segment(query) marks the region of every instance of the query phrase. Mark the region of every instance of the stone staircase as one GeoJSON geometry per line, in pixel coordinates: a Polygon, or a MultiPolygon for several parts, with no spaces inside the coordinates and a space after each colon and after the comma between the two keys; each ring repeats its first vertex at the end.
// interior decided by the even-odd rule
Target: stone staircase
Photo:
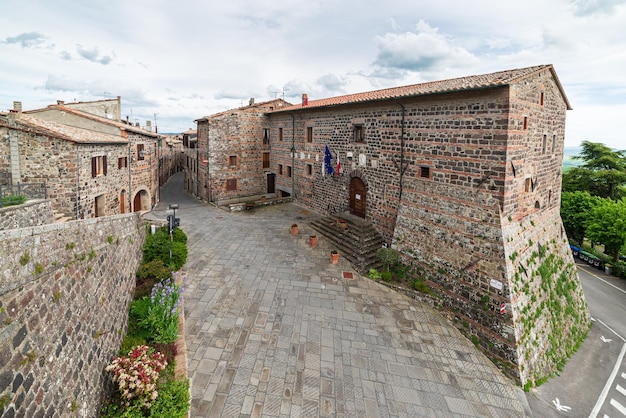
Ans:
{"type": "Polygon", "coordinates": [[[346,213],[339,213],[316,220],[310,224],[311,228],[328,240],[335,249],[339,252],[340,256],[345,257],[360,274],[365,274],[372,268],[380,268],[381,264],[376,257],[376,252],[381,248],[384,241],[381,235],[371,223],[362,218],[346,213]]]}

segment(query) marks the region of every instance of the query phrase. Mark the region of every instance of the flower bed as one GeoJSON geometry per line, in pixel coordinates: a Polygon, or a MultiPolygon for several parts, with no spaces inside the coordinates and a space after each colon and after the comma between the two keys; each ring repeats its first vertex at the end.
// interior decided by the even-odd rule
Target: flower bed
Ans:
{"type": "Polygon", "coordinates": [[[186,417],[190,406],[189,380],[186,374],[186,351],[184,341],[183,294],[186,275],[179,270],[174,272],[186,259],[186,236],[180,231],[174,235],[174,239],[185,244],[184,257],[177,258],[175,263],[167,267],[163,255],[164,251],[154,251],[161,245],[158,241],[164,241],[163,237],[170,237],[161,231],[145,241],[144,250],[144,262],[137,272],[137,286],[129,314],[128,331],[121,345],[119,353],[106,368],[116,386],[112,394],[106,399],[101,412],[101,417],[186,417]]]}

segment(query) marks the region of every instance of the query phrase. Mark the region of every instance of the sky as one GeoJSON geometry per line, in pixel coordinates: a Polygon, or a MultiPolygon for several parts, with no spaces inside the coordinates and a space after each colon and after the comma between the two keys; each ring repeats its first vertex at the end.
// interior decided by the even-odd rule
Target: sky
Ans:
{"type": "Polygon", "coordinates": [[[25,0],[15,2],[0,0],[0,112],[13,108],[13,101],[21,101],[24,110],[41,108],[60,100],[68,102],[122,98],[122,116],[142,125],[149,119],[162,133],[181,132],[195,127],[194,119],[247,104],[251,97],[257,102],[282,97],[292,103],[299,103],[304,92],[311,100],[378,89],[552,63],[573,109],[567,112],[565,147],[577,146],[583,141],[599,142],[618,149],[626,149],[626,136],[619,122],[626,117],[626,0],[527,0],[523,1],[463,0],[237,0],[219,1],[193,0],[161,1],[25,0]]]}

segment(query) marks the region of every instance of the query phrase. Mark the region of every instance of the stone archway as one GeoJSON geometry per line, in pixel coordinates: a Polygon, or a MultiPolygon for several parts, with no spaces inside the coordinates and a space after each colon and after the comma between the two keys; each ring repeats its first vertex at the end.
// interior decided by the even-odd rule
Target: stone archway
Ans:
{"type": "Polygon", "coordinates": [[[137,191],[133,200],[133,212],[149,211],[151,208],[150,200],[150,196],[148,192],[144,189],[137,191]]]}

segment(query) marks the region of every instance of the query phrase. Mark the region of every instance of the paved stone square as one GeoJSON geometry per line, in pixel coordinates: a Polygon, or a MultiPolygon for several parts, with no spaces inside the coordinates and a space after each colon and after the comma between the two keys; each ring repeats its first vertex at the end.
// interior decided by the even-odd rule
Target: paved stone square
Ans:
{"type": "Polygon", "coordinates": [[[192,397],[191,417],[530,417],[521,389],[515,386],[450,323],[431,307],[406,297],[356,273],[344,259],[336,265],[329,264],[329,244],[320,236],[317,248],[308,246],[308,235],[314,231],[307,224],[320,216],[295,204],[284,204],[235,213],[230,213],[194,199],[182,191],[182,174],[170,178],[162,191],[161,202],[149,216],[165,220],[167,204],[178,203],[181,226],[188,236],[187,284],[184,291],[187,355],[192,397]],[[299,236],[290,235],[291,223],[299,224],[299,236]],[[345,278],[343,272],[353,272],[353,279],[345,278]]]}

